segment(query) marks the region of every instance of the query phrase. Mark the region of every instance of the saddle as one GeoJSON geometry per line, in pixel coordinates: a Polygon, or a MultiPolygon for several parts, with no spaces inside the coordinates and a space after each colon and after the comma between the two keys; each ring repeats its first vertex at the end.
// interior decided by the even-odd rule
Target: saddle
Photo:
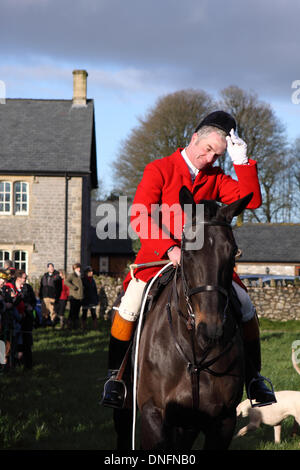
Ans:
{"type": "MultiPolygon", "coordinates": [[[[171,266],[165,270],[157,279],[148,293],[147,298],[144,314],[151,309],[151,308],[153,304],[159,297],[163,290],[175,276],[175,270],[173,266],[171,266]]],[[[145,287],[144,294],[144,296],[146,292],[149,285],[152,280],[151,278],[147,283],[145,287]]]]}
{"type": "MultiPolygon", "coordinates": [[[[150,290],[147,296],[147,300],[145,308],[144,314],[148,312],[152,308],[153,304],[157,301],[164,288],[172,281],[175,275],[175,270],[173,266],[168,267],[157,279],[150,290]]],[[[235,290],[233,286],[230,290],[229,300],[232,310],[233,315],[238,325],[242,322],[241,304],[235,290]]],[[[147,290],[148,286],[151,281],[151,278],[147,283],[145,287],[145,293],[147,290]]]]}

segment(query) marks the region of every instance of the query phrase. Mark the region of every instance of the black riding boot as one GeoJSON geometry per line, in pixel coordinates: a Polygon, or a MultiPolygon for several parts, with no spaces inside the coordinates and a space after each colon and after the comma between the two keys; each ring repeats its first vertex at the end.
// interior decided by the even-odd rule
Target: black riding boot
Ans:
{"type": "Polygon", "coordinates": [[[258,321],[256,315],[251,320],[243,324],[244,341],[245,361],[245,382],[247,394],[252,406],[262,406],[276,403],[276,398],[274,392],[267,387],[264,381],[268,382],[272,385],[269,379],[265,378],[260,374],[261,368],[261,353],[259,331],[258,321]],[[256,400],[256,404],[252,404],[252,400],[256,400]]]}
{"type": "Polygon", "coordinates": [[[117,375],[129,346],[130,341],[121,341],[117,339],[110,335],[109,351],[108,358],[108,371],[107,380],[104,386],[101,402],[104,406],[115,408],[123,408],[126,396],[126,388],[125,383],[121,380],[117,380],[117,375]]]}

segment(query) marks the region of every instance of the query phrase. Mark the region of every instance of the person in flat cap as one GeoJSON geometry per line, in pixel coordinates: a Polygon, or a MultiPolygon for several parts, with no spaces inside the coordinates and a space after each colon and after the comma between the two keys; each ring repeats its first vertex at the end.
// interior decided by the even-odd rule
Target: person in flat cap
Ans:
{"type": "MultiPolygon", "coordinates": [[[[133,203],[133,208],[141,205],[146,208],[146,225],[154,222],[150,208],[163,204],[168,208],[179,203],[179,192],[183,185],[190,189],[196,203],[204,199],[218,201],[227,205],[253,192],[253,196],[247,207],[249,209],[257,209],[262,202],[256,161],[247,156],[247,144],[236,133],[236,123],[234,117],[221,109],[207,115],[196,128],[186,148],[178,148],[172,155],[153,161],[146,166],[142,179],[137,189],[133,203]],[[227,176],[219,166],[214,166],[215,162],[224,156],[226,150],[231,158],[237,179],[227,176]]],[[[124,281],[123,287],[125,292],[113,320],[111,331],[109,353],[109,368],[108,377],[114,377],[119,368],[130,341],[139,312],[146,283],[160,270],[161,266],[136,268],[133,279],[130,271],[124,281]]],[[[172,212],[169,211],[169,236],[166,236],[165,225],[156,225],[155,239],[148,238],[148,230],[138,233],[142,245],[134,262],[138,264],[168,259],[175,265],[180,264],[181,248],[181,240],[174,236],[172,221],[172,212]]],[[[233,277],[233,286],[241,303],[245,341],[251,337],[251,346],[245,344],[245,350],[257,358],[256,363],[257,374],[259,373],[260,345],[258,324],[255,309],[244,286],[235,271],[233,277]]],[[[264,404],[275,400],[274,396],[262,381],[257,381],[256,399],[264,404]]],[[[113,379],[104,389],[103,404],[109,406],[118,406],[114,401],[113,379]]],[[[132,211],[131,222],[133,228],[139,212],[132,211]]]]}

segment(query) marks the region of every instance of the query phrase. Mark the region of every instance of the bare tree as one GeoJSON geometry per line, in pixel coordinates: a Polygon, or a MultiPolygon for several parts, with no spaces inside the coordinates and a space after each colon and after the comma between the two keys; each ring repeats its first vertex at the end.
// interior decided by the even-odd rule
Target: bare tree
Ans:
{"type": "Polygon", "coordinates": [[[293,156],[293,159],[291,163],[291,174],[292,182],[291,193],[293,197],[294,216],[296,221],[299,222],[300,220],[300,137],[298,137],[292,146],[291,152],[293,156]]]}
{"type": "Polygon", "coordinates": [[[98,186],[97,188],[92,190],[91,192],[91,196],[92,200],[103,200],[107,198],[107,192],[103,178],[99,178],[101,179],[98,179],[98,186]]]}
{"type": "MultiPolygon", "coordinates": [[[[260,101],[255,93],[245,91],[236,86],[231,86],[221,91],[221,99],[220,106],[232,114],[237,121],[238,133],[241,138],[246,141],[248,148],[248,155],[258,161],[259,174],[259,178],[261,185],[263,200],[262,206],[251,214],[247,210],[247,215],[248,219],[264,222],[282,221],[283,214],[288,218],[291,210],[291,202],[287,192],[283,191],[283,187],[288,187],[289,181],[289,175],[290,157],[287,152],[287,145],[284,127],[275,115],[275,113],[267,103],[260,101]]],[[[227,156],[223,164],[225,171],[230,172],[231,164],[227,156]]]]}
{"type": "Polygon", "coordinates": [[[139,125],[133,129],[127,139],[121,143],[120,150],[117,161],[113,163],[114,176],[117,183],[117,191],[124,194],[131,195],[135,193],[137,186],[142,177],[145,166],[151,161],[171,154],[179,147],[185,147],[189,141],[196,127],[206,114],[212,111],[215,107],[212,100],[208,94],[203,91],[190,89],[180,91],[161,97],[157,102],[153,108],[151,108],[144,118],[139,118],[139,125]]]}
{"type": "MultiPolygon", "coordinates": [[[[207,93],[201,90],[183,90],[161,97],[149,111],[144,118],[139,118],[139,125],[132,130],[127,139],[121,142],[118,158],[113,164],[114,173],[116,184],[115,194],[125,194],[133,197],[137,186],[142,177],[145,166],[154,159],[169,155],[179,147],[185,147],[189,141],[196,127],[206,114],[217,109],[225,109],[233,115],[237,122],[239,136],[247,142],[249,156],[258,161],[259,177],[262,189],[263,203],[261,207],[254,211],[246,211],[239,219],[240,224],[244,219],[248,221],[269,222],[289,222],[292,216],[293,196],[291,189],[294,184],[290,169],[293,156],[288,150],[284,128],[269,104],[260,101],[255,93],[245,91],[236,86],[231,86],[221,91],[221,100],[217,105],[207,93]]],[[[225,172],[234,175],[233,167],[227,155],[223,160],[218,162],[225,172]]]]}

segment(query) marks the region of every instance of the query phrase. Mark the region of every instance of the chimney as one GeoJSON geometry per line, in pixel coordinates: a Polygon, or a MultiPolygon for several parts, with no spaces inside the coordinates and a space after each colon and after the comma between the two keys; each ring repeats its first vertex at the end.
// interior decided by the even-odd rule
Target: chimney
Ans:
{"type": "Polygon", "coordinates": [[[72,106],[76,106],[78,107],[87,105],[87,79],[88,73],[84,70],[74,70],[73,73],[73,101],[72,106]]]}

